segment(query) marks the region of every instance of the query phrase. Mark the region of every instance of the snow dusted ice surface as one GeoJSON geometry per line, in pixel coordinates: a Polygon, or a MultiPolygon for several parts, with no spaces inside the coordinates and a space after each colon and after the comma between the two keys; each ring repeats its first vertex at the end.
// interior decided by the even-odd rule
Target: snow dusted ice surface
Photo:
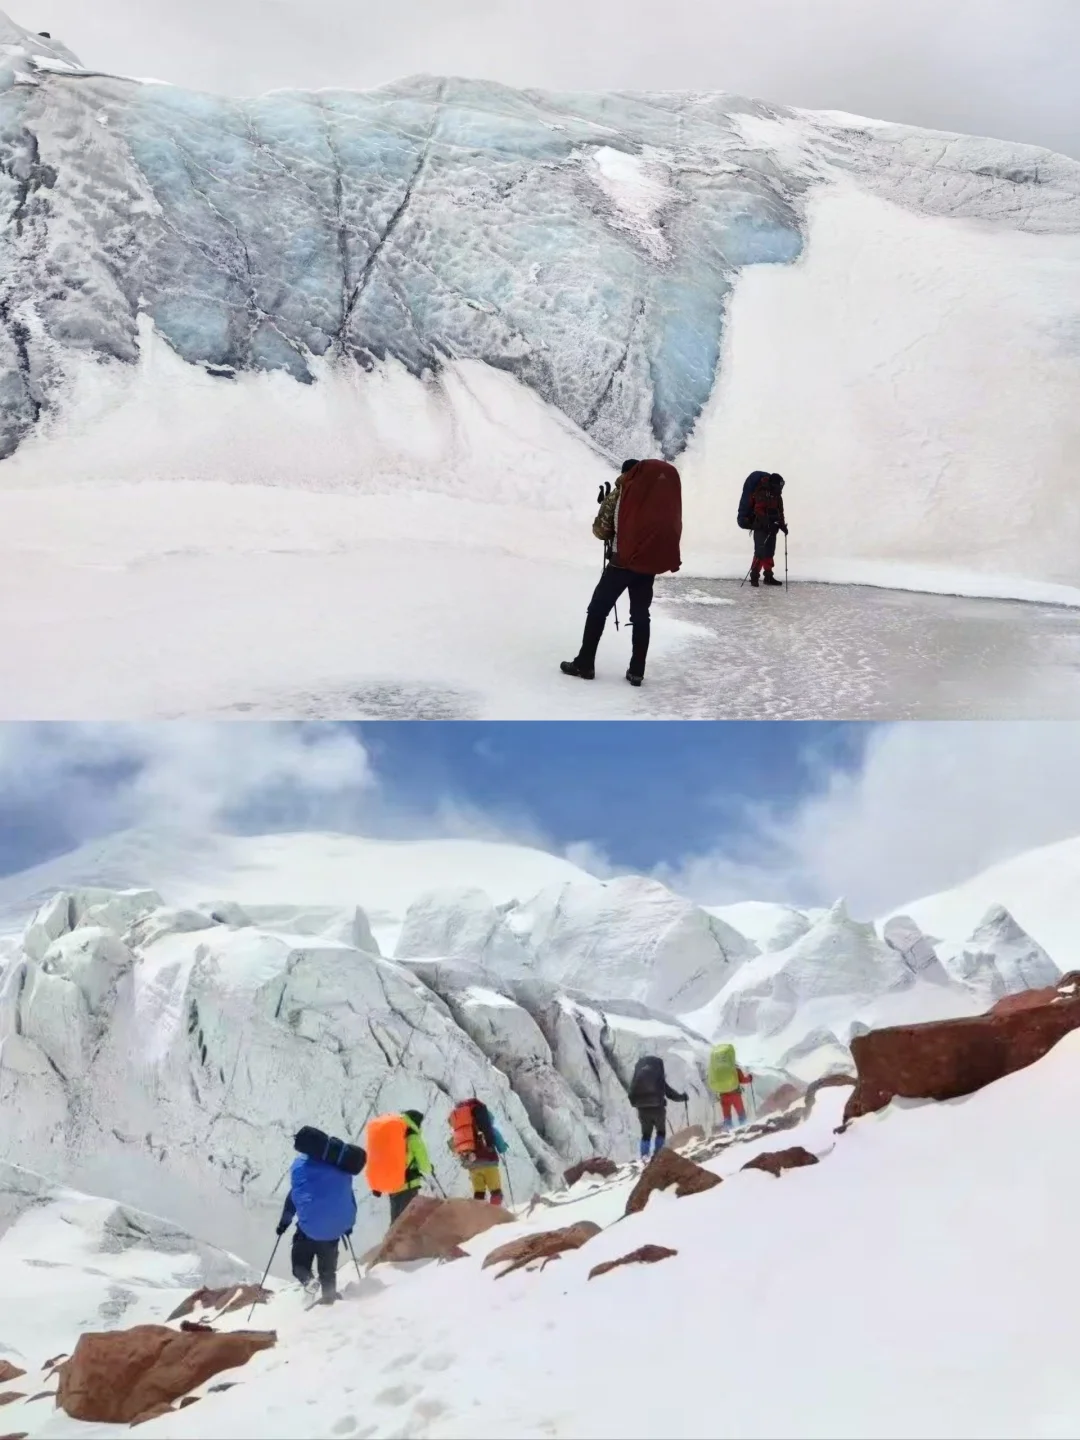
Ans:
{"type": "MultiPolygon", "coordinates": [[[[361,95],[283,93],[244,102],[79,71],[74,57],[7,22],[0,64],[0,148],[10,159],[1,194],[13,264],[1,279],[5,373],[0,415],[0,605],[27,613],[0,641],[4,716],[275,714],[537,717],[760,714],[980,714],[1003,696],[1036,693],[1038,714],[1080,709],[1067,660],[992,662],[950,693],[946,665],[912,663],[914,636],[885,616],[862,627],[839,620],[838,646],[814,643],[800,683],[754,685],[776,636],[734,633],[725,606],[659,607],[648,686],[629,694],[619,646],[607,643],[611,680],[591,688],[561,684],[556,662],[573,651],[600,554],[589,532],[596,486],[627,453],[676,456],[685,483],[685,576],[742,576],[748,562],[732,517],[742,476],[763,464],[784,471],[800,578],[1076,603],[1080,518],[1069,462],[1080,439],[1074,396],[1080,381],[1080,165],[1048,152],[710,95],[548,95],[458,79],[418,78],[361,95]]],[[[963,609],[943,649],[962,655],[982,623],[963,609]]],[[[1023,650],[1037,620],[1007,629],[1023,650]]]]}

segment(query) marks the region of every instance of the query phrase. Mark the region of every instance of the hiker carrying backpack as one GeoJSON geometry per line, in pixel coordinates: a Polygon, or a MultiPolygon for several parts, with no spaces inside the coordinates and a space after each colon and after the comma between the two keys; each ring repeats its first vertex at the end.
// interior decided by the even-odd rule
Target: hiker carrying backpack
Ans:
{"type": "Polygon", "coordinates": [[[716,1044],[711,1051],[708,1068],[708,1082],[710,1090],[721,1104],[723,1129],[732,1129],[732,1115],[737,1114],[739,1124],[746,1123],[746,1115],[742,1092],[742,1086],[752,1083],[753,1076],[741,1070],[737,1063],[735,1048],[729,1044],[716,1044]]]}
{"type": "Polygon", "coordinates": [[[389,1114],[373,1118],[368,1124],[366,1177],[374,1195],[389,1194],[391,1222],[397,1220],[418,1193],[425,1175],[430,1175],[433,1169],[421,1131],[424,1114],[416,1110],[409,1110],[399,1114],[389,1114]]]}
{"type": "Polygon", "coordinates": [[[752,587],[765,586],[780,586],[773,573],[777,536],[778,532],[788,533],[783,501],[784,480],[781,475],[764,472],[753,472],[744,483],[738,514],[738,524],[743,528],[752,530],[754,538],[754,556],[749,576],[752,587]]]}
{"type": "Polygon", "coordinates": [[[313,1268],[317,1262],[322,1303],[330,1304],[337,1298],[336,1280],[339,1244],[352,1233],[358,1212],[351,1178],[364,1168],[365,1151],[306,1125],[298,1132],[293,1145],[300,1152],[290,1168],[290,1187],[276,1231],[280,1238],[296,1220],[291,1253],[291,1266],[294,1277],[309,1291],[314,1290],[313,1268]]]}
{"type": "Polygon", "coordinates": [[[666,1104],[668,1099],[688,1104],[688,1094],[676,1091],[667,1083],[664,1062],[659,1056],[648,1055],[640,1058],[635,1066],[628,1094],[631,1105],[637,1110],[641,1128],[640,1157],[644,1160],[649,1158],[651,1141],[655,1138],[652,1150],[654,1155],[663,1148],[666,1132],[666,1104]]]}
{"type": "Polygon", "coordinates": [[[681,481],[677,469],[663,460],[626,460],[616,484],[603,501],[592,532],[608,546],[608,560],[590,601],[580,649],[574,660],[561,662],[562,673],[584,679],[595,678],[595,656],[608,616],[624,591],[629,591],[633,654],[625,677],[631,685],[641,686],[650,638],[650,613],[655,575],[678,571],[681,565],[680,545],[682,530],[681,481]]]}
{"type": "Polygon", "coordinates": [[[503,1204],[502,1180],[500,1162],[508,1147],[485,1104],[474,1097],[457,1104],[449,1117],[451,1132],[449,1146],[469,1173],[474,1199],[483,1200],[486,1195],[492,1205],[503,1204]]]}

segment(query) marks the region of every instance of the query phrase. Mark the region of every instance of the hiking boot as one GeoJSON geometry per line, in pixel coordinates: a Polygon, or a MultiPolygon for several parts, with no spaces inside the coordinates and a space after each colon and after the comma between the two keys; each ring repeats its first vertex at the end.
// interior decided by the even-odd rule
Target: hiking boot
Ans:
{"type": "Polygon", "coordinates": [[[561,672],[567,675],[592,681],[596,676],[593,666],[584,664],[578,659],[561,662],[560,666],[561,672]]]}
{"type": "Polygon", "coordinates": [[[330,1291],[324,1291],[319,1299],[319,1303],[323,1305],[331,1305],[341,1298],[335,1289],[330,1291]]]}
{"type": "Polygon", "coordinates": [[[753,588],[759,588],[759,575],[752,573],[749,577],[749,582],[753,588]]]}
{"type": "Polygon", "coordinates": [[[782,582],[777,580],[770,570],[764,574],[762,583],[767,586],[778,587],[782,587],[782,582]]]}
{"type": "Polygon", "coordinates": [[[635,687],[641,687],[643,680],[643,676],[639,674],[635,674],[633,671],[628,669],[625,677],[629,684],[635,687]]]}

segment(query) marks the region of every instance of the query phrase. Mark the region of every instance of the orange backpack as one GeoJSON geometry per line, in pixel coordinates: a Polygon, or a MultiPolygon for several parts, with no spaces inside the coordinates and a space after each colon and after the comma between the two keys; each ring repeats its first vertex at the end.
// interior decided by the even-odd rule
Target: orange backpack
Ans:
{"type": "Polygon", "coordinates": [[[457,1105],[448,1117],[452,1132],[452,1148],[457,1155],[475,1155],[480,1148],[474,1110],[474,1102],[466,1101],[457,1105]]]}
{"type": "Polygon", "coordinates": [[[396,1194],[405,1188],[407,1167],[407,1123],[402,1115],[389,1114],[371,1119],[367,1127],[367,1165],[364,1173],[370,1188],[383,1194],[396,1194]]]}

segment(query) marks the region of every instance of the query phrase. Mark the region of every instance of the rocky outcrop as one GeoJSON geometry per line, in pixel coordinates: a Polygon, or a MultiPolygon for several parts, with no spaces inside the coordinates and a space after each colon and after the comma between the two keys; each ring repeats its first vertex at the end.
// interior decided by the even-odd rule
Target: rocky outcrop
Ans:
{"type": "Polygon", "coordinates": [[[615,1260],[601,1263],[590,1270],[588,1277],[589,1281],[624,1265],[641,1263],[652,1264],[664,1259],[676,1256],[678,1251],[658,1245],[647,1244],[615,1260]]]}
{"type": "Polygon", "coordinates": [[[1066,1034],[1080,1026],[1080,996],[1072,983],[1062,983],[1043,992],[1048,998],[1040,1002],[994,1009],[983,1015],[916,1025],[884,1028],[856,1038],[851,1046],[857,1069],[857,1084],[845,1110],[845,1122],[884,1107],[894,1098],[945,1100],[971,1094],[996,1080],[1039,1060],[1066,1034]]]}
{"type": "Polygon", "coordinates": [[[18,1367],[6,1360],[0,1359],[0,1383],[8,1383],[23,1376],[27,1373],[24,1369],[18,1367]]]}
{"type": "Polygon", "coordinates": [[[704,1139],[706,1133],[704,1127],[696,1124],[676,1131],[668,1136],[666,1143],[669,1147],[678,1150],[683,1149],[704,1139]]]}
{"type": "Polygon", "coordinates": [[[609,1178],[618,1173],[619,1167],[616,1163],[604,1157],[595,1156],[578,1162],[564,1171],[564,1179],[567,1186],[572,1187],[585,1175],[597,1176],[601,1178],[609,1178]]]}
{"type": "Polygon", "coordinates": [[[798,1103],[805,1092],[797,1084],[787,1083],[779,1087],[758,1108],[756,1118],[765,1118],[770,1115],[779,1113],[798,1103]]]}
{"type": "Polygon", "coordinates": [[[197,1310],[210,1311],[222,1315],[227,1314],[262,1303],[267,1303],[272,1297],[272,1292],[257,1285],[244,1284],[236,1286],[216,1289],[202,1288],[187,1297],[167,1318],[168,1323],[190,1315],[197,1310]]]}
{"type": "Polygon", "coordinates": [[[1060,969],[1038,943],[1022,929],[1009,912],[1001,906],[994,906],[986,914],[971,936],[960,945],[938,947],[945,968],[953,981],[964,987],[982,1004],[988,1005],[1007,995],[1055,985],[1060,977],[1060,969]]]}
{"type": "Polygon", "coordinates": [[[674,1187],[677,1196],[681,1198],[705,1191],[721,1184],[721,1178],[671,1149],[666,1147],[651,1159],[628,1197],[625,1209],[627,1215],[639,1212],[645,1208],[651,1195],[656,1191],[674,1187]]]}
{"type": "Polygon", "coordinates": [[[553,1258],[568,1250],[576,1250],[601,1232],[601,1227],[592,1221],[580,1221],[566,1227],[519,1238],[495,1249],[485,1257],[482,1268],[488,1268],[497,1264],[505,1264],[506,1268],[499,1272],[498,1278],[537,1262],[553,1258]]]}
{"type": "Polygon", "coordinates": [[[253,1355],[276,1344],[275,1332],[243,1331],[220,1333],[208,1331],[180,1332],[161,1325],[142,1325],[126,1330],[83,1334],[59,1374],[58,1406],[73,1419],[99,1423],[132,1424],[147,1419],[151,1410],[160,1413],[214,1375],[246,1364],[253,1355]]]}
{"type": "Polygon", "coordinates": [[[760,1170],[777,1177],[785,1170],[819,1164],[818,1157],[799,1145],[782,1150],[760,1154],[742,1166],[743,1170],[760,1170]]]}
{"type": "Polygon", "coordinates": [[[437,1199],[422,1195],[417,1197],[392,1225],[381,1243],[364,1257],[368,1265],[457,1258],[454,1252],[464,1243],[494,1226],[513,1222],[513,1217],[500,1207],[470,1199],[437,1199]]]}
{"type": "Polygon", "coordinates": [[[2,1391],[0,1394],[0,1407],[14,1402],[26,1398],[25,1392],[15,1391],[2,1391]]]}

